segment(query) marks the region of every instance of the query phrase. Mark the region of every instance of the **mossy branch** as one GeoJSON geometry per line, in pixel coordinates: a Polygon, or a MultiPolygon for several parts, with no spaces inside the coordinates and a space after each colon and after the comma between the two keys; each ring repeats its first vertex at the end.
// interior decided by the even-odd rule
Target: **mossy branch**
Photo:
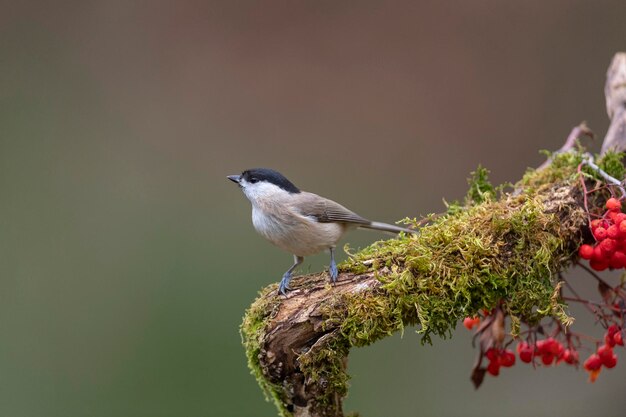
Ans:
{"type": "MultiPolygon", "coordinates": [[[[519,332],[519,322],[535,323],[547,316],[556,318],[567,327],[573,320],[558,292],[558,273],[568,267],[575,259],[588,220],[581,183],[581,175],[591,188],[602,179],[591,169],[577,170],[584,157],[581,149],[555,154],[548,166],[527,173],[511,193],[500,193],[499,199],[487,179],[485,170],[480,168],[474,173],[464,205],[452,204],[444,215],[431,219],[430,224],[420,228],[420,234],[379,242],[353,255],[341,265],[338,283],[331,287],[326,272],[293,278],[292,285],[295,289],[286,297],[278,295],[276,283],[266,287],[247,311],[241,329],[250,367],[268,397],[274,400],[282,416],[343,416],[342,401],[347,392],[347,356],[351,347],[367,345],[411,325],[416,325],[426,343],[434,335],[448,337],[460,319],[497,306],[511,317],[511,334],[519,332]]],[[[601,168],[613,177],[624,178],[624,169],[620,154],[608,152],[597,162],[601,168]]],[[[600,191],[593,196],[606,199],[606,192],[600,191]]]]}

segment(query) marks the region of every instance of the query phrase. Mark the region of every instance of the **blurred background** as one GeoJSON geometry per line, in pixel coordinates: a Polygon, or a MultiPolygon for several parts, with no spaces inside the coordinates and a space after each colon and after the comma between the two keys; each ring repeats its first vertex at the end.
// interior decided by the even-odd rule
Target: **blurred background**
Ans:
{"type": "MultiPolygon", "coordinates": [[[[291,256],[265,242],[251,227],[249,202],[225,176],[252,167],[272,167],[286,174],[298,186],[338,200],[365,217],[387,222],[444,210],[443,201],[463,198],[469,173],[481,163],[491,170],[494,183],[513,181],[545,159],[538,151],[559,149],[572,127],[584,120],[602,138],[608,126],[603,93],[606,69],[614,52],[626,49],[626,4],[622,1],[533,1],[521,3],[494,1],[341,1],[108,1],[0,2],[0,415],[13,417],[60,416],[276,416],[247,369],[238,329],[244,311],[262,287],[277,280],[291,263],[291,256]]],[[[452,339],[423,347],[412,330],[351,353],[349,369],[353,379],[345,410],[358,410],[365,416],[558,416],[617,415],[623,413],[625,362],[588,384],[586,372],[563,367],[536,369],[519,363],[474,391],[469,378],[474,356],[469,333],[461,327],[452,339]]],[[[383,237],[372,232],[354,232],[345,239],[355,249],[383,237]]],[[[307,259],[301,272],[322,270],[328,262],[326,254],[307,259]]],[[[581,309],[577,328],[601,335],[581,309]]],[[[582,274],[576,283],[583,285],[590,280],[582,274]]],[[[600,140],[589,146],[599,151],[600,140]]]]}

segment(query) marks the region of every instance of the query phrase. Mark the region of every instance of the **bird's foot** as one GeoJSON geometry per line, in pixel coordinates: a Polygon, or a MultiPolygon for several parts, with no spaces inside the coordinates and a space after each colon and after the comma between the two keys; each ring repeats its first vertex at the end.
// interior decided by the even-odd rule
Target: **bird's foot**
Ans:
{"type": "Polygon", "coordinates": [[[331,279],[332,283],[334,283],[337,281],[338,275],[338,269],[334,259],[332,259],[329,268],[329,272],[331,279]]]}
{"type": "Polygon", "coordinates": [[[288,291],[292,289],[289,287],[289,283],[291,279],[291,274],[290,272],[286,272],[283,276],[280,282],[279,287],[279,292],[284,295],[286,296],[286,291],[288,291]]]}

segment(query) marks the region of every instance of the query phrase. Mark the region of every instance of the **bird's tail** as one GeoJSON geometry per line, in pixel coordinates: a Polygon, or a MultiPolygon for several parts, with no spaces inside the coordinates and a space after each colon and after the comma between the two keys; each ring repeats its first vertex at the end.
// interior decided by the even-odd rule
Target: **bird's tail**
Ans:
{"type": "Polygon", "coordinates": [[[383,231],[392,233],[397,234],[402,232],[416,234],[420,233],[416,230],[409,229],[401,227],[380,222],[372,222],[369,224],[359,225],[359,228],[363,228],[383,231]]]}

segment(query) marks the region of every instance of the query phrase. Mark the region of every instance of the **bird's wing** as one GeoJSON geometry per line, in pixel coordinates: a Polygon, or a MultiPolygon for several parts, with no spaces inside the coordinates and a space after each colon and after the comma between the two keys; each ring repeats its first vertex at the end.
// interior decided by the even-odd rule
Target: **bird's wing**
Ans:
{"type": "Polygon", "coordinates": [[[372,222],[351,211],[343,206],[333,201],[311,193],[302,192],[302,195],[306,203],[301,205],[300,211],[302,215],[315,218],[319,222],[323,223],[336,222],[350,223],[358,225],[368,225],[372,222]]]}

